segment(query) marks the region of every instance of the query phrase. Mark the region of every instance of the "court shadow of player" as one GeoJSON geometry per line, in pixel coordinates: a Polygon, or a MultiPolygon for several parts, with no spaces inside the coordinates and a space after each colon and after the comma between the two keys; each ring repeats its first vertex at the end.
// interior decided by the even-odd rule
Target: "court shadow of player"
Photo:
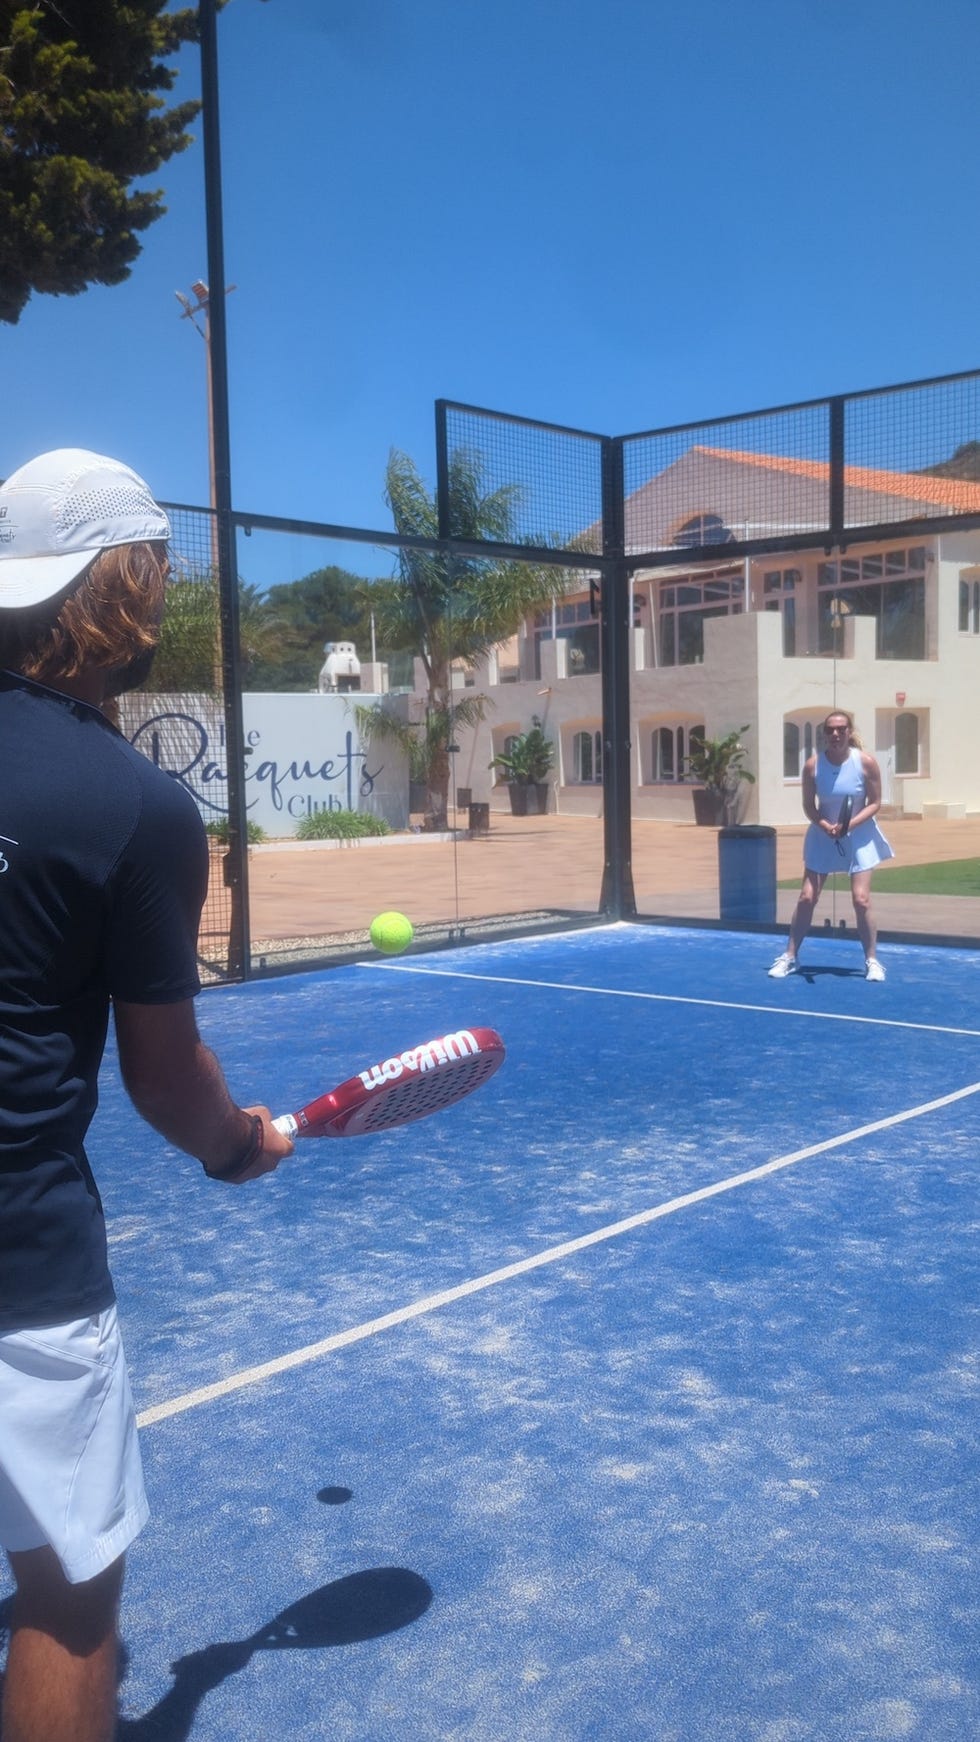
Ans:
{"type": "Polygon", "coordinates": [[[432,1602],[432,1588],[420,1575],[401,1567],[379,1567],[355,1573],[320,1587],[296,1601],[246,1639],[214,1643],[179,1659],[171,1667],[174,1684],[151,1711],[136,1719],[120,1719],[116,1742],[186,1742],[202,1699],[228,1677],[244,1668],[256,1652],[292,1649],[317,1649],[354,1644],[397,1631],[419,1619],[432,1602]]]}
{"type": "Polygon", "coordinates": [[[824,977],[833,977],[849,979],[865,979],[864,967],[846,967],[826,965],[809,965],[799,964],[796,971],[796,977],[802,979],[811,984],[824,977]]]}

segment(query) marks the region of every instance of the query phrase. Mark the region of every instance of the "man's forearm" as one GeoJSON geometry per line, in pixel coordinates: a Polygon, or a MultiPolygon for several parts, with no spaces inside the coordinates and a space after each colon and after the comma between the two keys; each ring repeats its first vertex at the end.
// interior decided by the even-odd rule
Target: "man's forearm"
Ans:
{"type": "Polygon", "coordinates": [[[136,1078],[126,1086],[140,1115],[173,1144],[201,1160],[209,1171],[222,1173],[247,1151],[253,1137],[253,1117],[238,1107],[229,1093],[218,1059],[200,1039],[183,1064],[178,1078],[163,1070],[150,1081],[136,1078]]]}
{"type": "Polygon", "coordinates": [[[172,1005],[139,1005],[115,1001],[114,1008],[116,1035],[123,1080],[134,1105],[147,1122],[178,1147],[201,1160],[209,1173],[235,1181],[269,1170],[292,1147],[272,1129],[267,1110],[242,1110],[231,1097],[218,1060],[198,1033],[192,1000],[172,1005]]]}

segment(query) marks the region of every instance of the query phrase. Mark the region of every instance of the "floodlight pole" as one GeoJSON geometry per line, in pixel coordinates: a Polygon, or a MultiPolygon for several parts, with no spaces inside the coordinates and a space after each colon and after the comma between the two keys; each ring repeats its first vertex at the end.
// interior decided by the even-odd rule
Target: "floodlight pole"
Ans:
{"type": "MultiPolygon", "coordinates": [[[[209,471],[209,501],[212,514],[211,541],[212,567],[216,575],[218,568],[214,430],[214,415],[212,374],[210,357],[211,339],[210,289],[202,280],[197,280],[190,287],[196,300],[192,303],[187,295],[179,291],[174,293],[182,308],[181,319],[188,319],[203,341],[206,355],[208,448],[209,471]],[[197,324],[196,315],[203,316],[203,325],[197,324]]],[[[232,285],[225,288],[226,295],[237,287],[232,285]]]]}
{"type": "MultiPolygon", "coordinates": [[[[247,978],[249,966],[249,929],[247,871],[247,818],[245,784],[245,751],[239,671],[239,610],[235,537],[232,510],[226,315],[225,296],[209,299],[208,356],[212,442],[212,480],[220,607],[229,840],[225,864],[225,880],[232,896],[229,935],[229,974],[247,978]]],[[[198,12],[201,59],[201,84],[208,281],[213,287],[226,284],[224,258],[218,86],[217,0],[199,0],[198,12]]]]}

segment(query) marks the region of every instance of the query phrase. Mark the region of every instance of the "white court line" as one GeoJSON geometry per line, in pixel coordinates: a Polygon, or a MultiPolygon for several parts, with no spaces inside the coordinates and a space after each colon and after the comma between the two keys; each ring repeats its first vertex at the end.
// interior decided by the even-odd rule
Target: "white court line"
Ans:
{"type": "Polygon", "coordinates": [[[597,986],[532,979],[522,977],[474,973],[458,970],[429,968],[401,963],[379,963],[363,961],[356,964],[359,968],[507,984],[570,992],[582,992],[605,997],[617,997],[747,1012],[759,1012],[799,1018],[853,1023],[924,1032],[980,1038],[980,1030],[875,1017],[799,1009],[782,1005],[775,1006],[597,986]]]}
{"type": "Polygon", "coordinates": [[[548,1249],[329,1337],[142,1411],[137,1418],[139,1428],[144,1428],[310,1362],[490,1288],[610,1240],[672,1214],[775,1173],[800,1162],[958,1102],[980,1092],[979,1082],[939,1098],[865,1125],[778,1158],[548,1249]]]}

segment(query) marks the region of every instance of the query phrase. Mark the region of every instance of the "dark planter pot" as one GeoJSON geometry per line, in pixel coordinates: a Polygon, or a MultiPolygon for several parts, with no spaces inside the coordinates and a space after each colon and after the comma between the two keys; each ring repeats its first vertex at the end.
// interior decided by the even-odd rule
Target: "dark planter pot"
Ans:
{"type": "Polygon", "coordinates": [[[695,820],[699,826],[721,827],[725,819],[726,802],[724,794],[715,790],[706,788],[694,788],[692,792],[695,820]]]}
{"type": "Polygon", "coordinates": [[[548,807],[549,787],[548,783],[537,783],[523,784],[511,783],[509,787],[511,814],[515,816],[546,815],[548,807]]]}

